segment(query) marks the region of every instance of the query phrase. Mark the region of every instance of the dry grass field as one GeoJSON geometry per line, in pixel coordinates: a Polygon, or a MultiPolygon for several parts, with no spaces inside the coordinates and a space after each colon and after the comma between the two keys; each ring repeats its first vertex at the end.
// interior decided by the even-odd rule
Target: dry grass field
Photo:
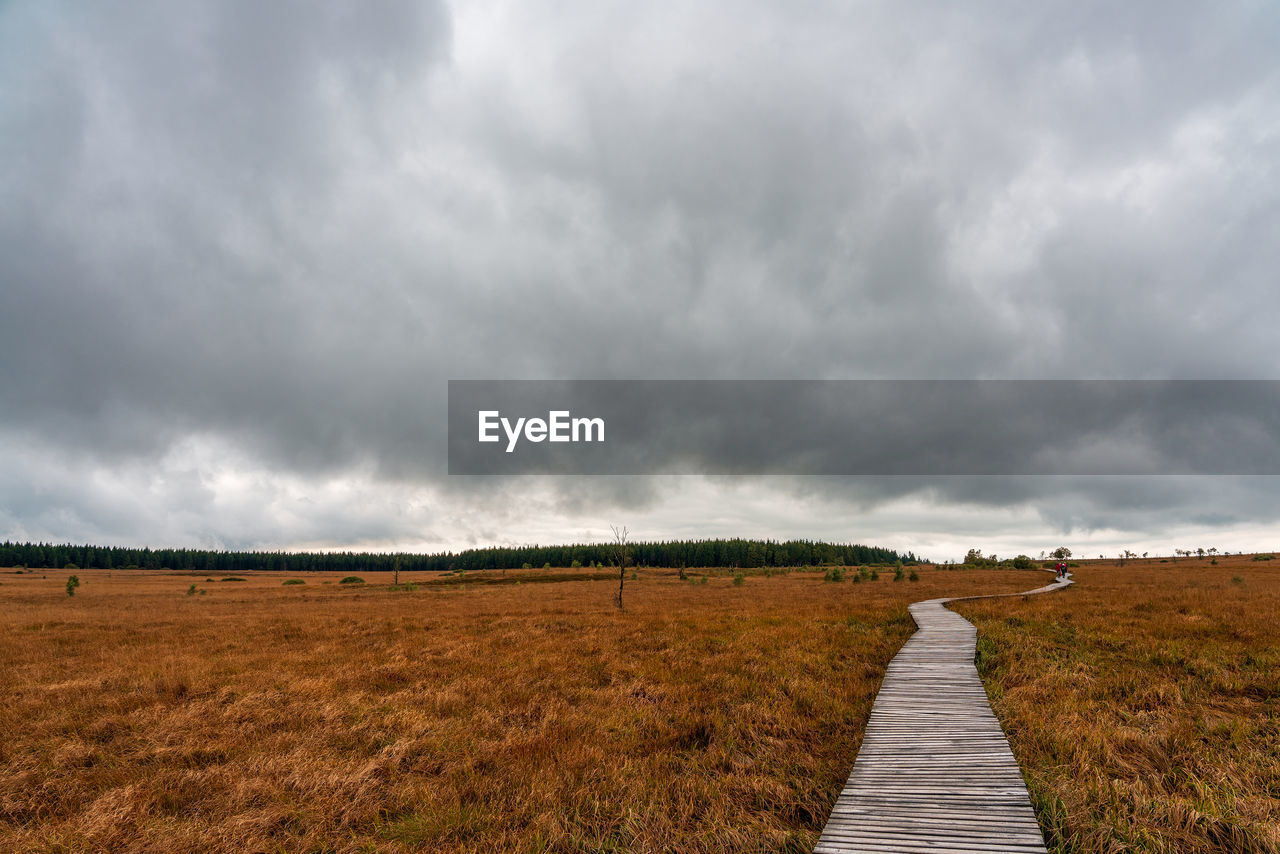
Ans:
{"type": "Polygon", "coordinates": [[[1120,567],[1111,562],[1087,562],[1075,571],[1079,585],[1056,594],[1026,598],[962,603],[955,607],[979,627],[979,667],[1026,778],[1051,850],[1060,853],[1165,852],[1176,854],[1280,851],[1280,559],[1267,561],[1235,556],[1216,561],[1179,559],[1177,563],[1139,560],[1120,567]]]}
{"type": "MultiPolygon", "coordinates": [[[[283,575],[253,575],[239,582],[172,573],[82,571],[75,597],[65,594],[66,571],[0,572],[0,851],[14,852],[793,851],[810,851],[852,763],[885,665],[913,629],[905,605],[932,596],[1021,590],[1045,582],[1042,572],[921,570],[921,581],[823,582],[821,573],[751,574],[738,586],[722,571],[703,583],[680,581],[673,572],[641,569],[621,614],[610,603],[616,583],[568,569],[426,579],[414,590],[389,590],[389,577],[352,587],[320,574],[286,587],[283,575]]],[[[1274,653],[1244,653],[1267,627],[1244,619],[1238,606],[1277,590],[1261,571],[1240,570],[1242,587],[1208,574],[1176,627],[1187,640],[1168,639],[1159,624],[1167,591],[1119,607],[1085,587],[1070,605],[1097,600],[1157,634],[1151,667],[1171,680],[1154,686],[1131,676],[1086,675],[1085,664],[1067,663],[1058,696],[1087,679],[1138,693],[1157,719],[1173,703],[1203,702],[1174,690],[1208,678],[1224,699],[1196,720],[1218,756],[1249,749],[1250,762],[1206,767],[1193,755],[1189,773],[1170,765],[1162,772],[1238,799],[1221,806],[1248,828],[1268,817],[1257,793],[1275,791],[1274,653]],[[1218,645],[1205,653],[1198,631],[1218,645]],[[1254,755],[1270,739],[1270,759],[1254,755]]],[[[1147,745],[1142,723],[1123,729],[1125,763],[1183,760],[1147,745]]],[[[983,611],[1018,610],[1033,628],[1058,603],[1006,601],[983,611]]],[[[1057,723],[1037,718],[1018,732],[1057,745],[1057,723]]],[[[1002,654],[1007,698],[1017,696],[1021,657],[1002,654]]],[[[1066,646],[1070,660],[1100,654],[1047,635],[1038,644],[1066,646]]],[[[1068,827],[1083,802],[1065,791],[1068,827]]],[[[1108,717],[1131,702],[1126,695],[1109,700],[1108,717]]],[[[1053,770],[1045,768],[1040,790],[1055,792],[1053,770]]],[[[1193,723],[1171,719],[1175,738],[1193,723]]]]}

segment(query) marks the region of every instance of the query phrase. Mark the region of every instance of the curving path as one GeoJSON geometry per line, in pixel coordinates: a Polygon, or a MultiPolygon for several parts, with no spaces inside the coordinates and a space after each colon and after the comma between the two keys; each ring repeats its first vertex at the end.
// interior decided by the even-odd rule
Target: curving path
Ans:
{"type": "MultiPolygon", "coordinates": [[[[975,666],[976,627],[944,606],[947,602],[996,596],[976,596],[922,601],[908,607],[918,629],[890,663],[872,709],[864,739],[852,771],[815,848],[815,854],[930,852],[989,854],[1043,854],[1046,850],[1019,767],[989,703],[975,666]]],[[[1073,583],[1069,576],[1060,581],[1013,597],[1057,591],[1073,583]]]]}

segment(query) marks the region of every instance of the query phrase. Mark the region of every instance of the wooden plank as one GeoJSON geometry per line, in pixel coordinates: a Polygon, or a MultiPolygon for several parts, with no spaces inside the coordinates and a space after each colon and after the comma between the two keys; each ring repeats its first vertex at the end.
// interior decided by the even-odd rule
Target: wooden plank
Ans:
{"type": "MultiPolygon", "coordinates": [[[[975,668],[976,627],[943,606],[960,598],[995,598],[986,596],[925,600],[908,607],[918,629],[891,661],[874,704],[858,758],[815,848],[815,854],[920,854],[1045,854],[1046,850],[1021,773],[975,668]]],[[[1068,578],[1025,593],[1003,595],[1026,596],[1059,590],[1074,582],[1068,578]]]]}

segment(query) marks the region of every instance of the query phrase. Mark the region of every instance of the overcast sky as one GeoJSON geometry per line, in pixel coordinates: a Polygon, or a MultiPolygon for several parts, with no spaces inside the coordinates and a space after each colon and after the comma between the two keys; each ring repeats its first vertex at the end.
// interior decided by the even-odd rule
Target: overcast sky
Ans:
{"type": "Polygon", "coordinates": [[[445,473],[447,379],[846,379],[859,378],[1280,379],[1280,7],[1273,3],[692,2],[688,3],[160,0],[113,4],[12,0],[0,4],[0,539],[245,548],[459,548],[472,545],[605,539],[610,523],[626,523],[637,537],[808,536],[892,546],[947,560],[974,546],[1004,554],[1067,545],[1080,552],[1279,547],[1280,481],[1273,477],[881,478],[451,478],[445,473]]]}

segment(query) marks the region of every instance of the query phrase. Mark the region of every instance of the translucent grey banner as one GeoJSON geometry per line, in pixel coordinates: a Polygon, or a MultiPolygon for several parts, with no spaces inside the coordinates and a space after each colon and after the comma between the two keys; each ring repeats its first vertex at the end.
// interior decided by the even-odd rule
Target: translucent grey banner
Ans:
{"type": "Polygon", "coordinates": [[[1280,381],[1004,381],[449,381],[449,473],[454,474],[748,474],[839,475],[1280,474],[1280,381]]]}

